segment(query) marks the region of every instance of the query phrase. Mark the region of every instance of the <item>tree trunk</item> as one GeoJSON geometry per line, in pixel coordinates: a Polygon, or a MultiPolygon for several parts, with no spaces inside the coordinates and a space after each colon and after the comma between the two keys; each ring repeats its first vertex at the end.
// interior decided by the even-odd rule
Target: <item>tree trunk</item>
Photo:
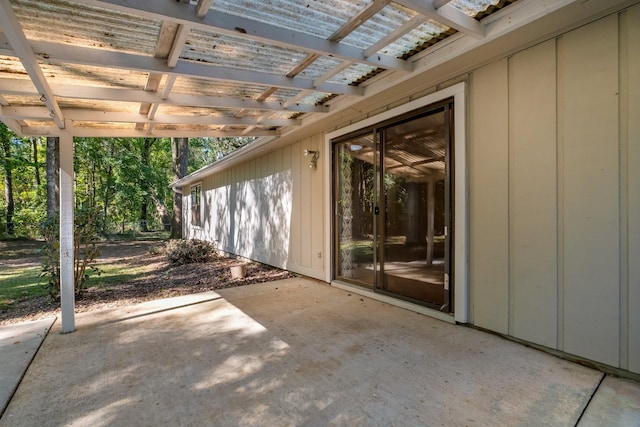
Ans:
{"type": "MultiPolygon", "coordinates": [[[[148,232],[148,208],[150,189],[150,184],[148,180],[143,177],[140,182],[141,190],[143,190],[143,195],[141,203],[140,218],[140,229],[144,232],[148,232]]],[[[142,165],[147,169],[151,168],[149,160],[151,146],[155,143],[155,138],[145,138],[141,153],[141,157],[142,165]]]]}
{"type": "MultiPolygon", "coordinates": [[[[188,160],[188,138],[172,138],[172,159],[174,176],[174,180],[186,177],[188,160]]],[[[173,199],[173,214],[171,232],[171,238],[178,239],[182,238],[182,195],[174,190],[173,199]]]]}
{"type": "Polygon", "coordinates": [[[15,232],[15,228],[13,222],[13,218],[15,206],[14,202],[13,191],[12,169],[11,164],[11,147],[10,136],[7,132],[3,132],[0,136],[3,153],[4,179],[5,192],[6,210],[6,233],[12,236],[15,232]]]}
{"type": "MultiPolygon", "coordinates": [[[[104,189],[102,213],[103,217],[102,230],[101,229],[102,234],[106,234],[108,225],[108,212],[112,194],[111,190],[113,179],[113,165],[110,161],[108,167],[106,171],[105,184],[103,185],[104,189]]],[[[113,158],[114,157],[115,147],[115,140],[112,138],[110,143],[108,157],[113,158]]]]}
{"type": "Polygon", "coordinates": [[[157,214],[161,219],[164,231],[171,231],[171,223],[172,219],[170,214],[166,206],[163,202],[159,200],[155,194],[152,194],[151,197],[156,209],[157,214]]]}
{"type": "Polygon", "coordinates": [[[46,171],[47,193],[47,214],[48,218],[57,218],[59,210],[59,170],[60,166],[59,149],[59,137],[46,137],[46,171]]]}
{"type": "Polygon", "coordinates": [[[33,137],[32,136],[31,140],[33,152],[33,162],[34,166],[35,178],[36,188],[40,189],[39,188],[41,184],[40,169],[39,165],[38,152],[38,139],[33,137]]]}

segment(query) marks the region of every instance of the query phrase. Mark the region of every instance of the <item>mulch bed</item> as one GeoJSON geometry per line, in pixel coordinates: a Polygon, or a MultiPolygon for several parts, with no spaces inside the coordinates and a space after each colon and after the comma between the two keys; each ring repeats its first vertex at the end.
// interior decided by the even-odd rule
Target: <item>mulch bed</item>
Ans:
{"type": "MultiPolygon", "coordinates": [[[[76,313],[134,304],[151,300],[271,281],[294,277],[292,273],[259,263],[248,263],[245,278],[231,278],[230,267],[238,264],[238,260],[227,258],[221,258],[212,262],[188,264],[177,266],[170,266],[161,255],[152,255],[146,252],[146,248],[142,248],[146,253],[131,254],[127,258],[127,263],[131,265],[133,259],[138,262],[156,266],[152,271],[127,282],[87,288],[76,299],[76,313]]],[[[0,310],[0,325],[16,323],[28,320],[35,320],[59,315],[60,302],[53,302],[49,296],[16,301],[10,309],[0,310]]]]}

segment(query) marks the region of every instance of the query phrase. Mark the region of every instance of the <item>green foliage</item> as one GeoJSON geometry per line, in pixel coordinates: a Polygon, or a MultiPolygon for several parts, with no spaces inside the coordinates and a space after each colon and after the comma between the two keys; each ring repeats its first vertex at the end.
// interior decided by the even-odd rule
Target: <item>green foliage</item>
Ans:
{"type": "Polygon", "coordinates": [[[32,239],[37,239],[41,237],[41,230],[39,225],[43,220],[46,215],[45,206],[41,204],[37,204],[34,206],[27,206],[17,210],[14,215],[14,223],[16,228],[19,232],[20,236],[32,239]]]}
{"type": "MultiPolygon", "coordinates": [[[[100,212],[94,208],[76,209],[74,232],[74,292],[77,296],[85,288],[92,273],[99,276],[102,272],[96,265],[96,260],[99,255],[98,243],[98,233],[101,227],[100,219],[100,212]]],[[[41,224],[42,233],[46,240],[45,245],[42,250],[43,259],[41,276],[47,279],[45,286],[50,296],[55,300],[60,300],[60,263],[59,226],[57,218],[49,218],[41,224]]]]}
{"type": "MultiPolygon", "coordinates": [[[[78,206],[92,206],[101,211],[102,224],[101,235],[109,235],[116,233],[137,232],[143,228],[140,221],[144,218],[149,231],[162,230],[169,222],[173,207],[173,193],[169,186],[173,179],[171,151],[171,142],[169,138],[89,138],[79,137],[74,139],[74,195],[78,206]],[[144,205],[148,206],[148,213],[143,215],[144,205]]],[[[8,206],[4,196],[5,177],[7,169],[11,171],[14,204],[13,221],[16,236],[36,238],[39,232],[38,225],[46,215],[46,138],[18,138],[0,122],[0,136],[9,143],[9,156],[0,155],[0,236],[6,233],[6,215],[8,206]]],[[[242,137],[226,138],[190,138],[188,171],[192,172],[213,162],[252,142],[256,138],[242,137]]]]}
{"type": "Polygon", "coordinates": [[[218,160],[254,141],[255,137],[222,137],[220,138],[193,138],[189,140],[189,157],[188,172],[190,173],[218,160]]]}
{"type": "Polygon", "coordinates": [[[184,240],[182,239],[175,239],[169,241],[166,246],[166,255],[168,260],[173,266],[177,266],[190,263],[208,262],[218,258],[219,256],[216,251],[215,247],[211,242],[195,239],[184,240]]]}

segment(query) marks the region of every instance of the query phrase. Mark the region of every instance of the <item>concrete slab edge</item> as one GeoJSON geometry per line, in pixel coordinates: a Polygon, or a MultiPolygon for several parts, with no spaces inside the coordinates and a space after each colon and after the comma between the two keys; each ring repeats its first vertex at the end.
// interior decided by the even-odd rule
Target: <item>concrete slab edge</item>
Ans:
{"type": "Polygon", "coordinates": [[[465,324],[465,326],[484,332],[502,337],[503,338],[517,343],[552,355],[562,359],[599,371],[610,376],[633,380],[640,383],[640,374],[591,360],[569,353],[534,343],[511,336],[503,334],[471,324],[465,324]]]}
{"type": "Polygon", "coordinates": [[[4,404],[0,409],[0,420],[4,414],[15,394],[28,370],[50,332],[58,317],[52,317],[51,321],[46,329],[42,339],[36,349],[33,353],[25,368],[21,374],[19,379],[16,383],[8,398],[4,404]]]}
{"type": "Polygon", "coordinates": [[[575,425],[577,426],[578,425],[585,414],[588,408],[595,396],[607,375],[603,373],[598,383],[594,388],[589,398],[584,405],[577,420],[576,421],[575,425]]]}

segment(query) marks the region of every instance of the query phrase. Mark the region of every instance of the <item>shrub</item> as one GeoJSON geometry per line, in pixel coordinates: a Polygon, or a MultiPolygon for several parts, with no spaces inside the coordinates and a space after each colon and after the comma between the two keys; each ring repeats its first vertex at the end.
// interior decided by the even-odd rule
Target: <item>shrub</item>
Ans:
{"type": "Polygon", "coordinates": [[[191,263],[195,263],[212,261],[218,257],[215,247],[211,242],[195,239],[190,239],[186,240],[180,239],[177,239],[168,241],[166,248],[166,252],[168,260],[172,265],[176,266],[191,263]]]}
{"type": "MultiPolygon", "coordinates": [[[[99,209],[80,208],[76,210],[74,217],[75,221],[74,228],[74,292],[77,296],[87,285],[91,273],[99,276],[102,272],[96,265],[99,250],[97,246],[100,214],[99,209]]],[[[59,228],[58,217],[48,219],[40,224],[42,235],[45,239],[45,244],[41,252],[43,256],[41,277],[48,279],[45,286],[50,296],[57,301],[60,297],[60,261],[59,228]]]]}

